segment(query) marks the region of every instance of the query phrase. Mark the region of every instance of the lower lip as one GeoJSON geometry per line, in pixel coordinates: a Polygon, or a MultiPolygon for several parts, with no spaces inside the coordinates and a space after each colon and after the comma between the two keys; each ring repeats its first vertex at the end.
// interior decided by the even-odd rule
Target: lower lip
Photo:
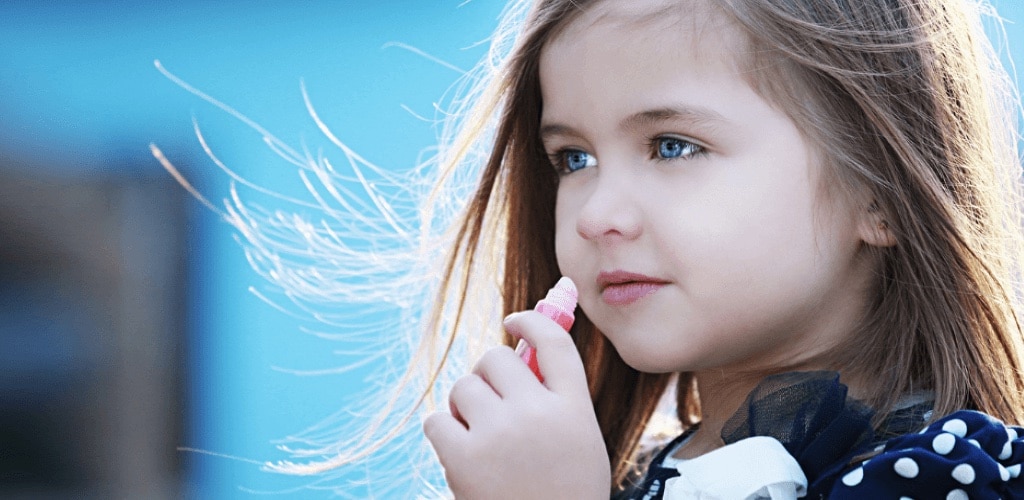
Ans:
{"type": "Polygon", "coordinates": [[[631,304],[657,291],[665,285],[664,283],[648,282],[632,282],[628,283],[609,285],[602,291],[602,298],[607,304],[615,306],[622,306],[631,304]]]}

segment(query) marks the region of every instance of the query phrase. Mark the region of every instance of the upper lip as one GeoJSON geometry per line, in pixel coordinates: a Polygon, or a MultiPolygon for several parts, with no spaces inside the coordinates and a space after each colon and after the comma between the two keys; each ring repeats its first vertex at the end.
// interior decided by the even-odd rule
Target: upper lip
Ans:
{"type": "Polygon", "coordinates": [[[616,285],[635,282],[666,283],[668,282],[662,279],[649,276],[643,274],[620,270],[601,272],[597,277],[597,284],[602,290],[611,285],[616,285]]]}

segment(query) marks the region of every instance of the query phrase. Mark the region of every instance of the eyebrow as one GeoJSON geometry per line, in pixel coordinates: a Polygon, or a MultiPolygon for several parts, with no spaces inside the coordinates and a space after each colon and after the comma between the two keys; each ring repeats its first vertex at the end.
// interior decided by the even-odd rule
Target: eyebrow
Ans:
{"type": "MultiPolygon", "coordinates": [[[[640,129],[668,121],[680,121],[687,122],[693,126],[710,127],[726,124],[728,120],[718,112],[709,108],[689,106],[667,106],[642,111],[632,114],[620,122],[619,127],[623,131],[640,129]]],[[[570,126],[558,123],[551,123],[540,126],[539,135],[541,139],[557,136],[573,136],[579,134],[570,126]]]]}

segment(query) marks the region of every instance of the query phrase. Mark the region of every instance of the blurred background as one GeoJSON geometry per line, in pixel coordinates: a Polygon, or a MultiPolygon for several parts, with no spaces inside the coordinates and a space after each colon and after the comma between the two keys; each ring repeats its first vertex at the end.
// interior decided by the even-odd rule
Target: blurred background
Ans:
{"type": "Polygon", "coordinates": [[[338,367],[337,344],[300,333],[296,322],[246,291],[267,286],[249,267],[230,227],[185,192],[150,154],[148,145],[155,142],[197,187],[215,203],[227,195],[227,177],[205,156],[193,130],[193,118],[218,156],[241,176],[282,191],[298,190],[296,169],[269,152],[256,131],[165,78],[153,65],[157,58],[171,72],[254,119],[290,145],[344,160],[316,128],[303,103],[300,81],[332,132],[374,164],[408,169],[435,140],[437,130],[414,114],[434,118],[433,105],[460,74],[481,58],[503,3],[491,0],[387,0],[164,2],[3,0],[0,4],[0,498],[250,498],[258,492],[283,492],[290,497],[327,497],[330,492],[298,489],[312,480],[263,472],[252,462],[179,451],[179,447],[196,448],[256,461],[284,459],[272,443],[335,413],[362,373],[306,377],[287,372],[338,367]],[[443,60],[444,64],[396,45],[406,44],[443,60]]]}
{"type": "MultiPolygon", "coordinates": [[[[294,319],[268,306],[246,290],[266,286],[249,268],[229,226],[187,194],[150,155],[148,145],[155,142],[202,192],[215,201],[227,195],[227,177],[204,155],[193,130],[194,119],[219,157],[245,179],[283,191],[297,189],[295,169],[265,149],[259,133],[169,80],[154,67],[154,59],[203,92],[236,108],[290,145],[332,150],[304,108],[300,80],[322,119],[352,148],[375,164],[407,169],[435,141],[437,130],[416,115],[435,117],[432,106],[459,75],[482,57],[503,2],[495,0],[358,0],[167,2],[3,0],[0,4],[0,498],[251,498],[267,492],[305,499],[331,496],[329,491],[303,489],[311,480],[265,473],[253,461],[285,459],[272,442],[312,425],[338,410],[341,398],[360,382],[360,373],[306,377],[289,372],[333,368],[337,346],[299,332],[294,319]],[[208,450],[242,460],[184,451],[179,448],[208,450]]],[[[995,2],[1004,17],[1013,58],[1024,61],[1024,6],[1017,0],[995,2]]],[[[355,484],[347,493],[359,498],[364,492],[355,484]]]]}

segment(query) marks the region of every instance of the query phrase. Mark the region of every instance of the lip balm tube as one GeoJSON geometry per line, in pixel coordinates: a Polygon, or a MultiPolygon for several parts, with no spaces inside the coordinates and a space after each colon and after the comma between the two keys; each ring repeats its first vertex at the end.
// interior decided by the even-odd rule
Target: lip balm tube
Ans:
{"type": "MultiPolygon", "coordinates": [[[[578,291],[570,278],[562,277],[548,292],[546,296],[537,303],[534,309],[557,323],[568,333],[574,321],[574,311],[577,305],[578,291]]],[[[537,359],[536,349],[523,339],[520,340],[515,350],[542,383],[544,379],[540,371],[537,359]]]]}

